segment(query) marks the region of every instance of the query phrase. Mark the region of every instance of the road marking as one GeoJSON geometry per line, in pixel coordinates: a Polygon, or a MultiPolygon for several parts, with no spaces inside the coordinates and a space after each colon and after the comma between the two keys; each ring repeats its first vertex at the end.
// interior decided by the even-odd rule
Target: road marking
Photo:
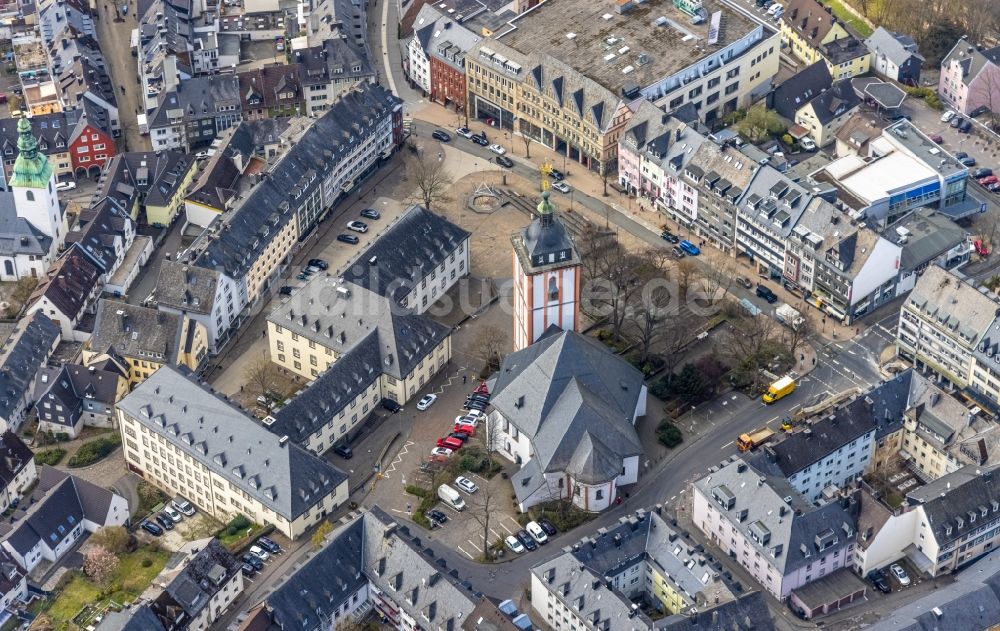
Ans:
{"type": "Polygon", "coordinates": [[[671,497],[670,496],[669,501],[674,501],[676,499],[677,495],[675,495],[671,497]]]}
{"type": "Polygon", "coordinates": [[[856,352],[852,350],[848,350],[847,352],[852,355],[857,355],[857,353],[856,352]]]}
{"type": "Polygon", "coordinates": [[[734,441],[730,441],[721,447],[720,450],[724,450],[734,444],[734,441]]]}
{"type": "Polygon", "coordinates": [[[402,459],[402,456],[408,453],[408,447],[416,444],[412,441],[407,441],[403,446],[395,458],[390,464],[386,471],[382,473],[382,477],[386,479],[390,478],[391,473],[396,470],[396,465],[401,463],[402,459]]]}
{"type": "Polygon", "coordinates": [[[507,533],[512,535],[514,533],[502,522],[500,522],[500,525],[507,533]]]}
{"type": "Polygon", "coordinates": [[[405,511],[403,511],[396,509],[389,509],[392,510],[394,512],[405,515],[409,515],[409,513],[405,511]]]}
{"type": "Polygon", "coordinates": [[[797,404],[790,408],[789,411],[794,412],[796,409],[801,407],[801,404],[797,404]]]}
{"type": "Polygon", "coordinates": [[[832,362],[836,365],[840,366],[841,364],[837,359],[833,359],[832,362]]]}
{"type": "Polygon", "coordinates": [[[475,557],[467,552],[460,546],[456,546],[458,549],[460,551],[467,556],[472,560],[475,560],[475,557]]]}
{"type": "Polygon", "coordinates": [[[496,531],[494,529],[490,528],[490,531],[493,536],[499,539],[501,539],[503,538],[501,534],[500,534],[496,531]]]}

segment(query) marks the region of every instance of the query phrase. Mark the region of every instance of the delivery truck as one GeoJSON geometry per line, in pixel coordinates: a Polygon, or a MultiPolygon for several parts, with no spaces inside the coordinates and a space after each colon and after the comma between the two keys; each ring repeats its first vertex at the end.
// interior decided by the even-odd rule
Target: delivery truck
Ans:
{"type": "Polygon", "coordinates": [[[805,320],[800,312],[786,302],[776,309],[775,314],[776,319],[781,323],[795,330],[797,330],[804,324],[805,320]]]}
{"type": "Polygon", "coordinates": [[[786,396],[794,391],[796,386],[794,379],[789,376],[785,376],[771,384],[766,392],[762,395],[763,403],[770,404],[786,396]]]}
{"type": "Polygon", "coordinates": [[[766,427],[765,427],[740,435],[737,441],[737,445],[740,452],[746,452],[770,440],[774,435],[774,431],[766,427]]]}

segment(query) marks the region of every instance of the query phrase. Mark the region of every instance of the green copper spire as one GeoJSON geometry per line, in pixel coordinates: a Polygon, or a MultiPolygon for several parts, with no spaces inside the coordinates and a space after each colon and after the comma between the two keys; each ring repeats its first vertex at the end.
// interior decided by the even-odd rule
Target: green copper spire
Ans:
{"type": "Polygon", "coordinates": [[[551,224],[553,217],[554,209],[553,204],[549,201],[550,193],[547,189],[541,193],[541,199],[536,209],[542,224],[547,225],[551,224]]]}
{"type": "Polygon", "coordinates": [[[37,147],[37,142],[32,132],[31,125],[27,118],[20,118],[17,127],[19,136],[17,143],[19,153],[14,164],[12,177],[10,183],[12,187],[33,188],[43,189],[47,187],[52,176],[52,169],[47,157],[39,153],[37,147]]]}

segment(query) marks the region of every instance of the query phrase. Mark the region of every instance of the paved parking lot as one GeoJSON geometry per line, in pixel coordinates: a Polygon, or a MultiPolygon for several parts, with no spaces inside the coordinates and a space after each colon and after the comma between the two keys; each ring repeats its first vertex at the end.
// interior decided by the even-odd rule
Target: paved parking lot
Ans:
{"type": "MultiPolygon", "coordinates": [[[[459,512],[441,502],[435,507],[448,515],[449,521],[436,529],[437,536],[445,539],[455,548],[470,559],[480,558],[483,553],[484,526],[488,525],[489,531],[486,542],[491,545],[517,532],[521,527],[517,521],[510,501],[511,487],[510,482],[497,475],[490,481],[476,474],[467,472],[463,474],[481,489],[473,495],[460,491],[467,505],[466,510],[459,512]],[[484,515],[489,512],[489,523],[484,522],[484,515]]],[[[512,554],[505,547],[504,554],[512,554]]]]}

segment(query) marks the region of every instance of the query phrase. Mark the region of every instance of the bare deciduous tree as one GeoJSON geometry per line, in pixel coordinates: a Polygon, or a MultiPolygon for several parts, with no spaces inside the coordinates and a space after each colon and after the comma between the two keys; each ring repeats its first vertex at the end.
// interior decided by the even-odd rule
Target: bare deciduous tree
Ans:
{"type": "Polygon", "coordinates": [[[491,540],[490,542],[491,532],[490,526],[493,512],[497,512],[501,493],[493,491],[488,483],[479,487],[479,491],[468,497],[469,513],[482,529],[482,549],[483,559],[491,560],[491,540]]]}
{"type": "Polygon", "coordinates": [[[486,326],[480,331],[475,349],[476,356],[484,362],[483,374],[489,374],[499,369],[508,348],[508,336],[504,331],[494,326],[486,326]]]}
{"type": "Polygon", "coordinates": [[[38,284],[38,279],[33,277],[23,277],[17,280],[11,294],[11,299],[18,305],[19,309],[23,308],[27,303],[38,284]]]}
{"type": "Polygon", "coordinates": [[[443,161],[425,154],[421,149],[416,155],[407,160],[407,174],[412,176],[416,189],[412,199],[428,209],[437,204],[452,201],[449,192],[454,182],[450,175],[445,168],[443,161]]]}
{"type": "Polygon", "coordinates": [[[251,360],[244,370],[244,377],[253,394],[260,396],[266,394],[270,389],[274,387],[279,376],[279,369],[277,365],[272,362],[266,353],[262,353],[259,357],[251,360]]]}

